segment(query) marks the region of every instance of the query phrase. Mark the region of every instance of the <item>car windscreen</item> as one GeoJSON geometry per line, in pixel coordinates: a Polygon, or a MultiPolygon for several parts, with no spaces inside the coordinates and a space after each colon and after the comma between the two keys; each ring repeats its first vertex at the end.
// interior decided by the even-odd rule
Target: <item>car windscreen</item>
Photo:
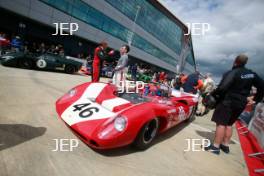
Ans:
{"type": "Polygon", "coordinates": [[[139,95],[141,94],[135,93],[123,93],[118,95],[119,97],[127,100],[134,104],[142,103],[143,102],[147,102],[151,100],[147,97],[139,95]]]}

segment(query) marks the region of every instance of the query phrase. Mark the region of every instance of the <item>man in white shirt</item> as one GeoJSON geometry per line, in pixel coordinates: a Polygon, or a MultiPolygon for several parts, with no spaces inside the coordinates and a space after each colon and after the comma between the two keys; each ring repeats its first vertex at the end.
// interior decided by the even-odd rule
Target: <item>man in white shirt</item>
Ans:
{"type": "Polygon", "coordinates": [[[119,88],[120,88],[125,85],[126,77],[128,62],[128,54],[127,54],[130,50],[129,46],[127,45],[123,45],[120,49],[120,55],[121,55],[118,61],[117,65],[114,70],[113,83],[114,84],[119,88]]]}

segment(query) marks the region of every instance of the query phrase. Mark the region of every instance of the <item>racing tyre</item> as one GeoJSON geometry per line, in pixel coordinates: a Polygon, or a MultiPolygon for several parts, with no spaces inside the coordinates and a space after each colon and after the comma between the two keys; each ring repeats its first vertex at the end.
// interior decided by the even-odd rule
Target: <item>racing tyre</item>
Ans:
{"type": "Polygon", "coordinates": [[[186,122],[191,122],[194,118],[196,113],[197,107],[196,105],[195,107],[193,107],[192,111],[189,118],[184,121],[186,122]]]}
{"type": "Polygon", "coordinates": [[[65,72],[68,74],[72,74],[76,72],[76,70],[75,66],[71,65],[67,65],[65,68],[65,72]]]}
{"type": "Polygon", "coordinates": [[[25,58],[20,58],[18,63],[19,67],[23,68],[32,69],[34,66],[34,64],[32,60],[25,58]]]}
{"type": "Polygon", "coordinates": [[[144,125],[142,129],[140,131],[138,135],[133,144],[134,147],[140,150],[144,150],[148,148],[151,144],[153,140],[156,136],[158,131],[159,126],[159,122],[157,118],[155,118],[144,125]]]}

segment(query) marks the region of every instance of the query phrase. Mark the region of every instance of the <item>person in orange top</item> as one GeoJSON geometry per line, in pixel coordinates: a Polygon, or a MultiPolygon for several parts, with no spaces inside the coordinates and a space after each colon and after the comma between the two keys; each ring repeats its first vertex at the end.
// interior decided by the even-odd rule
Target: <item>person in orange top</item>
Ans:
{"type": "Polygon", "coordinates": [[[105,50],[108,46],[109,45],[105,42],[101,42],[99,46],[95,49],[93,62],[92,69],[93,67],[92,76],[92,82],[99,82],[100,78],[101,66],[102,64],[106,54],[105,55],[105,50]]]}
{"type": "MultiPolygon", "coordinates": [[[[208,112],[207,110],[206,112],[206,107],[204,106],[202,102],[203,102],[203,97],[201,96],[199,96],[198,100],[198,104],[197,108],[196,113],[197,116],[201,116],[208,112]]],[[[197,86],[194,87],[197,91],[200,90],[200,95],[201,93],[201,92],[203,89],[204,85],[203,80],[199,79],[197,83],[197,86]]]]}
{"type": "Polygon", "coordinates": [[[179,76],[181,77],[180,78],[181,84],[184,84],[186,81],[188,77],[187,75],[183,74],[179,76]]]}
{"type": "Polygon", "coordinates": [[[197,90],[201,90],[203,87],[203,80],[199,79],[198,82],[197,86],[193,87],[197,90]]]}

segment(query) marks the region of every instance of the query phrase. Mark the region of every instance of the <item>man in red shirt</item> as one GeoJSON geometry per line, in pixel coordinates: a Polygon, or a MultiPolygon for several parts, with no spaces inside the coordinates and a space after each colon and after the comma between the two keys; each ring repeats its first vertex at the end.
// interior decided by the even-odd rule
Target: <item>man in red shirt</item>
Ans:
{"type": "Polygon", "coordinates": [[[7,39],[5,34],[0,34],[0,57],[3,53],[4,55],[4,53],[7,48],[7,46],[11,45],[10,44],[10,41],[7,39]]]}
{"type": "Polygon", "coordinates": [[[105,42],[101,42],[99,46],[95,49],[94,55],[93,66],[92,78],[92,82],[99,82],[100,78],[101,66],[103,62],[103,59],[105,59],[105,50],[108,46],[109,45],[105,42]]]}
{"type": "Polygon", "coordinates": [[[164,81],[165,77],[165,72],[161,72],[159,76],[159,81],[162,82],[164,81]]]}

